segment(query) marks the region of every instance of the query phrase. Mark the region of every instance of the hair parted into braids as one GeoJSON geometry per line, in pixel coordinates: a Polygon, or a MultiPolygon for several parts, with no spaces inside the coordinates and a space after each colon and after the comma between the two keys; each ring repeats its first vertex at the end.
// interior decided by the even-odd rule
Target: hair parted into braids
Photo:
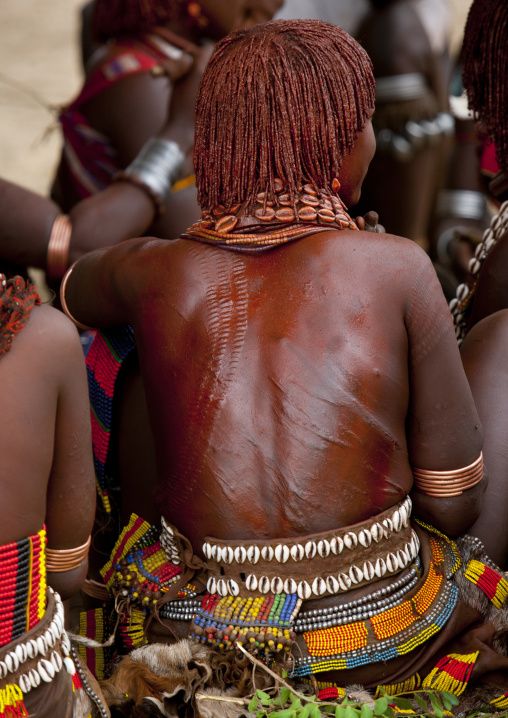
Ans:
{"type": "Polygon", "coordinates": [[[95,0],[92,24],[92,31],[95,38],[99,41],[105,41],[112,37],[124,34],[131,34],[136,35],[149,29],[176,19],[180,16],[185,0],[95,0]]]}
{"type": "Polygon", "coordinates": [[[469,106],[484,125],[491,139],[495,142],[498,164],[504,172],[508,171],[508,0],[474,0],[469,12],[466,24],[463,47],[463,83],[468,95],[469,106]]]}
{"type": "Polygon", "coordinates": [[[281,179],[292,200],[300,184],[309,183],[330,194],[332,181],[338,177],[343,156],[349,151],[374,109],[374,81],[370,59],[361,46],[340,27],[320,21],[305,20],[287,21],[280,20],[232,33],[219,43],[203,75],[197,99],[194,159],[199,203],[205,212],[221,204],[228,208],[240,202],[251,208],[259,191],[267,192],[267,200],[273,199],[275,177],[281,179]]]}

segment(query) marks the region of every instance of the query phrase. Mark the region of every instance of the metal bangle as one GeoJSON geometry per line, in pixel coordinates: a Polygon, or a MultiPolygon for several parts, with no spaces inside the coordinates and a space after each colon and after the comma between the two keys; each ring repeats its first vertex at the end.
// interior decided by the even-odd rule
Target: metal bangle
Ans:
{"type": "Polygon", "coordinates": [[[73,570],[81,566],[88,554],[91,541],[91,535],[83,545],[70,549],[54,549],[46,548],[46,569],[48,572],[57,573],[73,570]]]}
{"type": "Polygon", "coordinates": [[[375,96],[376,102],[394,102],[419,99],[423,97],[427,89],[427,85],[424,75],[420,73],[407,73],[376,78],[376,83],[375,96]]]}
{"type": "Polygon", "coordinates": [[[130,180],[134,183],[149,190],[150,196],[154,195],[157,200],[157,209],[164,205],[172,186],[177,180],[182,172],[185,156],[177,143],[173,141],[160,138],[151,138],[146,143],[133,161],[123,171],[118,178],[124,180],[130,180]]]}
{"type": "Polygon", "coordinates": [[[478,220],[483,220],[486,213],[487,205],[485,197],[481,192],[470,190],[440,190],[436,205],[436,212],[439,217],[450,216],[463,219],[478,220]]]}
{"type": "Polygon", "coordinates": [[[69,309],[65,297],[65,293],[67,284],[75,265],[73,264],[68,270],[64,276],[60,288],[60,301],[62,310],[67,317],[74,323],[77,328],[84,330],[90,330],[94,328],[81,323],[74,318],[69,309]]]}
{"type": "Polygon", "coordinates": [[[46,268],[48,276],[53,279],[61,279],[67,270],[69,250],[72,228],[68,215],[58,215],[53,224],[47,249],[47,253],[46,268]]]}

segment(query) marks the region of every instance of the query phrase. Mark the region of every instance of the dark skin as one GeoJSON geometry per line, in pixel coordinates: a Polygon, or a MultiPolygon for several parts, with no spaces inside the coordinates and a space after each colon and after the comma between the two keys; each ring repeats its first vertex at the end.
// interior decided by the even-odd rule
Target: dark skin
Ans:
{"type": "MultiPolygon", "coordinates": [[[[57,310],[44,306],[35,306],[24,329],[13,338],[12,349],[0,360],[0,379],[3,388],[0,400],[5,421],[0,439],[2,500],[2,520],[0,524],[0,544],[6,544],[38,532],[46,522],[49,548],[68,549],[84,544],[91,532],[95,509],[95,483],[91,447],[91,435],[86,374],[80,341],[73,325],[57,310]]],[[[48,582],[65,599],[77,592],[86,576],[88,563],[86,559],[77,569],[62,573],[48,573],[48,582]]]]}
{"type": "Polygon", "coordinates": [[[506,283],[506,268],[508,264],[508,233],[505,233],[490,251],[482,267],[473,298],[471,312],[468,322],[470,328],[489,315],[504,309],[508,308],[508,289],[506,283]]]}
{"type": "MultiPolygon", "coordinates": [[[[399,162],[385,152],[378,153],[372,163],[364,188],[362,201],[358,208],[361,214],[370,207],[379,213],[382,224],[391,232],[415,240],[425,246],[429,219],[439,185],[437,180],[441,176],[445,166],[443,159],[444,147],[441,140],[437,146],[422,149],[408,162],[399,162]]],[[[371,57],[376,78],[411,73],[422,73],[436,101],[436,111],[448,109],[448,58],[435,57],[425,32],[411,2],[407,0],[390,0],[384,3],[378,3],[363,21],[356,36],[371,57]]],[[[392,103],[396,109],[399,103],[392,103]]]]}
{"type": "Polygon", "coordinates": [[[508,536],[505,529],[506,507],[508,500],[508,485],[506,481],[508,470],[508,452],[506,438],[508,434],[508,425],[503,387],[507,385],[508,377],[506,358],[508,347],[508,309],[503,309],[488,316],[476,324],[467,335],[461,346],[461,356],[485,433],[484,457],[489,477],[489,486],[485,495],[482,513],[470,530],[473,535],[478,536],[484,543],[488,554],[500,567],[505,567],[508,556],[508,536]]]}

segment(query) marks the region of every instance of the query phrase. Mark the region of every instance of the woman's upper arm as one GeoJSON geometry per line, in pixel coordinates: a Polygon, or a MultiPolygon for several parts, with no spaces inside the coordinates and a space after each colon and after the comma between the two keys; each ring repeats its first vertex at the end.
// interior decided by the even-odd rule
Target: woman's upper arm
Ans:
{"type": "Polygon", "coordinates": [[[409,343],[410,402],[407,423],[409,454],[412,466],[430,470],[453,470],[470,464],[479,456],[483,443],[480,423],[472,395],[462,364],[450,314],[436,274],[429,259],[424,256],[411,287],[406,310],[406,325],[409,343]]]}

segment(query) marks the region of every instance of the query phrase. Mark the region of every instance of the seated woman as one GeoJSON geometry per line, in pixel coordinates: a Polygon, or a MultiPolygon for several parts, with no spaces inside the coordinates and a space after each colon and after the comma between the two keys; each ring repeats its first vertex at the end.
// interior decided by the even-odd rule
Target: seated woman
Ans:
{"type": "MultiPolygon", "coordinates": [[[[110,184],[115,175],[132,162],[146,141],[159,132],[164,123],[168,106],[175,117],[193,108],[195,96],[186,98],[170,97],[174,89],[198,59],[203,41],[220,39],[236,25],[240,25],[249,9],[245,0],[151,0],[147,2],[140,0],[96,0],[93,11],[92,28],[95,39],[102,43],[86,64],[87,76],[81,94],[62,111],[60,118],[64,137],[64,144],[53,192],[53,197],[66,213],[80,200],[100,191],[110,184]]],[[[166,212],[153,229],[157,236],[172,239],[180,234],[192,220],[198,210],[192,171],[192,149],[187,154],[182,174],[165,203],[166,212]]],[[[193,122],[189,121],[182,129],[182,143],[193,137],[193,122]]],[[[281,0],[268,0],[274,12],[281,0]]]]}
{"type": "Polygon", "coordinates": [[[85,578],[88,564],[87,557],[95,506],[95,494],[85,368],[79,338],[73,325],[57,310],[41,305],[34,287],[20,276],[8,278],[0,274],[0,406],[4,419],[0,442],[2,458],[0,528],[0,571],[2,578],[0,593],[0,716],[35,715],[39,718],[89,716],[94,702],[84,694],[93,690],[92,680],[80,662],[64,629],[64,613],[62,601],[77,592],[85,578]]]}
{"type": "MultiPolygon", "coordinates": [[[[156,504],[163,531],[133,515],[102,574],[110,591],[129,606],[151,641],[174,641],[175,636],[198,639],[210,664],[238,668],[236,644],[248,647],[270,665],[285,665],[296,681],[316,679],[338,697],[351,682],[395,690],[439,688],[462,694],[469,680],[492,683],[492,701],[507,689],[508,661],[499,616],[508,594],[508,584],[490,564],[479,542],[460,537],[479,516],[484,489],[481,428],[460,358],[448,309],[430,260],[412,240],[359,230],[346,208],[357,203],[375,147],[371,119],[374,108],[374,79],[367,53],[340,28],[317,21],[279,21],[229,35],[217,47],[202,79],[196,110],[195,171],[202,216],[180,240],[137,239],[83,257],[65,277],[61,294],[75,320],[100,328],[130,325],[137,344],[157,462],[156,504]]],[[[90,369],[106,400],[113,395],[113,378],[102,371],[99,350],[90,369]]],[[[124,703],[126,691],[114,675],[108,685],[111,702],[124,703]]],[[[147,487],[140,476],[137,493],[142,497],[147,487]]],[[[140,652],[125,660],[140,664],[140,652]]],[[[163,701],[163,688],[151,694],[163,701]]]]}

